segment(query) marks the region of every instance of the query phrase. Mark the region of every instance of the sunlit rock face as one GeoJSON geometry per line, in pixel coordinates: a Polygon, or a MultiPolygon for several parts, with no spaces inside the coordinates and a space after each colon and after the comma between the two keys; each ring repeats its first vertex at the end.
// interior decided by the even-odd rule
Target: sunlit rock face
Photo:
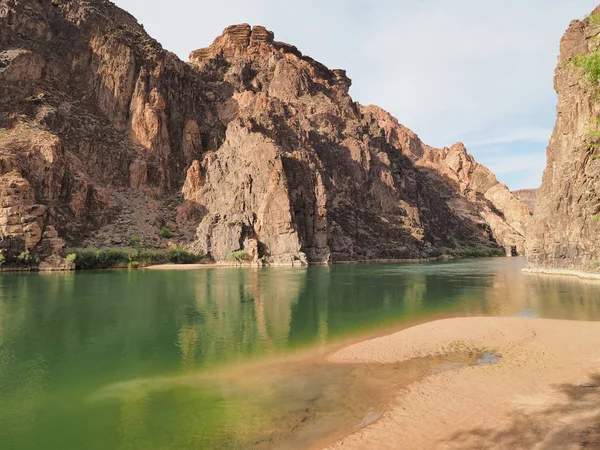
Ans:
{"type": "Polygon", "coordinates": [[[56,246],[41,245],[48,226],[69,245],[124,246],[137,235],[145,246],[162,246],[157,232],[165,225],[174,230],[176,239],[221,261],[240,249],[255,260],[266,257],[273,264],[299,264],[357,260],[418,258],[437,254],[440,248],[497,247],[518,251],[523,248],[523,227],[529,217],[528,209],[468,154],[462,143],[441,150],[428,147],[381,108],[356,104],[348,94],[351,82],[344,70],[331,70],[287,44],[276,41],[273,33],[260,26],[236,25],[227,28],[208,48],[193,51],[187,64],[159,46],[130,15],[106,0],[35,1],[0,0],[0,230],[4,251],[56,252],[56,246]]]}
{"type": "Polygon", "coordinates": [[[537,188],[533,189],[523,189],[512,191],[513,195],[526,204],[532,214],[534,213],[535,209],[535,203],[537,198],[538,190],[537,188]]]}
{"type": "Polygon", "coordinates": [[[205,250],[220,256],[236,248],[247,236],[257,240],[262,251],[272,254],[298,255],[314,262],[372,259],[412,258],[426,256],[433,248],[501,244],[508,252],[524,250],[523,229],[530,216],[527,207],[498,182],[491,172],[474,161],[461,143],[445,149],[434,149],[423,144],[417,136],[380,108],[355,104],[348,93],[351,82],[343,70],[330,70],[289,45],[275,41],[273,33],[262,28],[238,25],[230,27],[209,47],[192,52],[189,59],[205,79],[213,80],[211,95],[217,105],[217,113],[226,130],[226,142],[217,150],[208,152],[189,174],[186,186],[196,186],[196,190],[186,189],[186,198],[204,206],[208,212],[199,227],[197,244],[205,250]]]}
{"type": "Polygon", "coordinates": [[[600,169],[599,121],[600,107],[598,81],[576,62],[582,58],[589,58],[598,52],[597,36],[600,31],[597,9],[590,18],[580,21],[573,21],[561,41],[559,61],[555,74],[554,83],[558,97],[557,120],[547,151],[547,164],[538,194],[533,218],[527,230],[527,247],[528,263],[531,268],[578,270],[592,272],[600,272],[600,169]]]}

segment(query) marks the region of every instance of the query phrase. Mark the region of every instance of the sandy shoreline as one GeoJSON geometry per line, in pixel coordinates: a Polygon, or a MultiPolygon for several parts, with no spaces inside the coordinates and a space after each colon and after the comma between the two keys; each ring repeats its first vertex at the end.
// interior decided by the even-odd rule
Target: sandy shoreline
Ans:
{"type": "Polygon", "coordinates": [[[580,387],[581,382],[600,384],[600,322],[585,322],[539,319],[478,317],[447,319],[426,323],[393,334],[352,345],[330,355],[329,360],[340,363],[391,363],[421,357],[467,350],[491,351],[503,357],[497,364],[471,367],[433,374],[397,393],[390,393],[393,397],[392,407],[379,421],[337,442],[330,449],[469,449],[490,448],[523,449],[538,448],[549,449],[600,448],[600,388],[580,387]]]}
{"type": "Polygon", "coordinates": [[[552,275],[567,276],[576,277],[581,279],[592,280],[600,280],[600,274],[580,271],[571,270],[551,269],[539,269],[526,268],[522,269],[522,273],[539,274],[552,275]]]}

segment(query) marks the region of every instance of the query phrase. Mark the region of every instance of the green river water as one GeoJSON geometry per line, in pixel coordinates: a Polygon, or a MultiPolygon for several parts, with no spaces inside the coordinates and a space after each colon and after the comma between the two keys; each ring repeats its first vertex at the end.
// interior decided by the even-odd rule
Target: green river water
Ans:
{"type": "Polygon", "coordinates": [[[339,265],[328,267],[246,269],[229,268],[167,271],[134,270],[85,272],[73,274],[0,274],[0,449],[34,449],[184,449],[271,448],[294,449],[318,447],[376,419],[384,409],[391,389],[435,371],[471,362],[430,359],[416,363],[376,367],[328,364],[322,356],[345,343],[437,318],[480,315],[542,317],[581,320],[600,320],[600,283],[567,278],[522,274],[523,259],[467,259],[429,264],[382,265],[339,265]]]}

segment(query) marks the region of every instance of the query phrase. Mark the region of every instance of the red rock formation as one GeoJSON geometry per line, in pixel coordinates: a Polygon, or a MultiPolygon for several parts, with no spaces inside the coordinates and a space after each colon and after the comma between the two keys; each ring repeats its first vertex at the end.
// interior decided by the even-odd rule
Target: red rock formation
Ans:
{"type": "Polygon", "coordinates": [[[535,268],[600,272],[600,242],[598,238],[600,230],[600,146],[599,142],[600,116],[599,85],[597,74],[589,73],[576,62],[582,58],[600,59],[600,50],[597,37],[600,32],[599,6],[591,16],[582,21],[572,21],[561,41],[559,61],[553,84],[558,95],[557,120],[547,151],[547,164],[537,198],[534,215],[527,230],[527,251],[529,266],[535,268]]]}
{"type": "Polygon", "coordinates": [[[306,253],[309,260],[314,262],[382,258],[406,258],[429,255],[434,248],[493,244],[494,238],[509,252],[523,250],[523,228],[531,213],[488,170],[475,162],[461,144],[442,150],[425,146],[417,137],[380,108],[359,106],[348,96],[349,80],[343,71],[329,69],[302,54],[294,47],[274,41],[273,35],[261,28],[240,25],[228,28],[210,47],[192,52],[190,59],[205,79],[214,80],[215,98],[220,119],[227,128],[226,142],[219,150],[207,154],[189,174],[185,189],[187,201],[195,201],[209,212],[200,225],[197,245],[218,258],[240,247],[247,234],[259,240],[263,252],[277,255],[306,253]],[[263,211],[272,211],[270,200],[273,188],[278,196],[278,214],[263,217],[263,211]],[[196,190],[190,188],[201,176],[204,180],[196,190]],[[257,30],[265,39],[253,40],[257,30]],[[264,224],[272,222],[279,226],[267,229],[264,224]],[[231,193],[226,200],[222,192],[231,193]]]}
{"type": "Polygon", "coordinates": [[[507,186],[499,182],[490,170],[475,161],[461,142],[448,148],[438,149],[423,144],[416,134],[402,125],[388,113],[375,106],[363,107],[363,112],[372,114],[384,130],[389,143],[403,152],[420,168],[432,177],[431,183],[435,185],[440,176],[449,189],[446,194],[448,204],[452,210],[466,221],[476,222],[489,226],[497,242],[504,247],[509,255],[515,251],[522,254],[525,245],[524,232],[525,226],[530,219],[531,213],[525,204],[508,190],[507,186]]]}
{"type": "Polygon", "coordinates": [[[12,0],[0,0],[0,154],[5,163],[0,180],[0,186],[11,186],[19,176],[30,186],[30,192],[20,201],[26,209],[30,203],[41,205],[35,227],[32,222],[21,230],[12,223],[2,232],[15,248],[32,248],[39,244],[42,233],[36,229],[51,224],[72,244],[112,245],[129,242],[128,236],[151,233],[156,239],[145,239],[150,245],[158,240],[157,231],[171,213],[155,205],[181,188],[187,166],[202,153],[201,122],[212,129],[216,140],[220,129],[205,118],[202,83],[195,71],[148,37],[134,18],[107,1],[52,1],[27,2],[12,0]],[[138,215],[146,216],[151,224],[134,223],[138,215]],[[117,220],[132,223],[132,227],[116,227],[117,220]],[[100,233],[97,240],[92,232],[99,229],[100,233]]]}
{"type": "Polygon", "coordinates": [[[6,251],[15,252],[30,249],[41,254],[59,251],[43,239],[43,231],[53,228],[71,245],[127,245],[132,236],[140,235],[144,245],[161,246],[158,230],[167,225],[176,231],[176,238],[223,260],[232,251],[244,250],[255,259],[269,254],[271,262],[289,264],[367,259],[412,258],[435,254],[442,247],[492,246],[520,247],[524,207],[486,169],[474,162],[461,145],[439,150],[429,148],[382,110],[355,104],[348,93],[351,82],[343,70],[331,70],[287,44],[275,41],[273,33],[262,27],[230,26],[210,47],[193,52],[187,65],[150,38],[134,18],[106,0],[34,1],[0,0],[0,208],[0,230],[6,251]],[[195,238],[188,232],[197,227],[195,238]]]}

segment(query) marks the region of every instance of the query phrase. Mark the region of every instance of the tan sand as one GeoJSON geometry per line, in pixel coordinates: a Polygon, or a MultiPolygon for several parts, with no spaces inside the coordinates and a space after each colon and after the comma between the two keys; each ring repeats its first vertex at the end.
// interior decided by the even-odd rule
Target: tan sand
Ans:
{"type": "Polygon", "coordinates": [[[349,363],[390,363],[422,356],[443,354],[457,350],[471,349],[491,351],[502,356],[500,361],[492,365],[469,367],[433,374],[409,386],[401,392],[390,393],[393,399],[391,408],[375,423],[339,441],[330,449],[555,449],[600,448],[600,388],[579,386],[584,382],[600,384],[600,323],[517,318],[453,318],[427,323],[387,336],[352,345],[330,356],[331,361],[349,363]]]}
{"type": "Polygon", "coordinates": [[[600,280],[600,274],[573,270],[551,269],[536,269],[524,268],[521,272],[534,274],[557,275],[577,277],[581,279],[590,280],[600,280]]]}

